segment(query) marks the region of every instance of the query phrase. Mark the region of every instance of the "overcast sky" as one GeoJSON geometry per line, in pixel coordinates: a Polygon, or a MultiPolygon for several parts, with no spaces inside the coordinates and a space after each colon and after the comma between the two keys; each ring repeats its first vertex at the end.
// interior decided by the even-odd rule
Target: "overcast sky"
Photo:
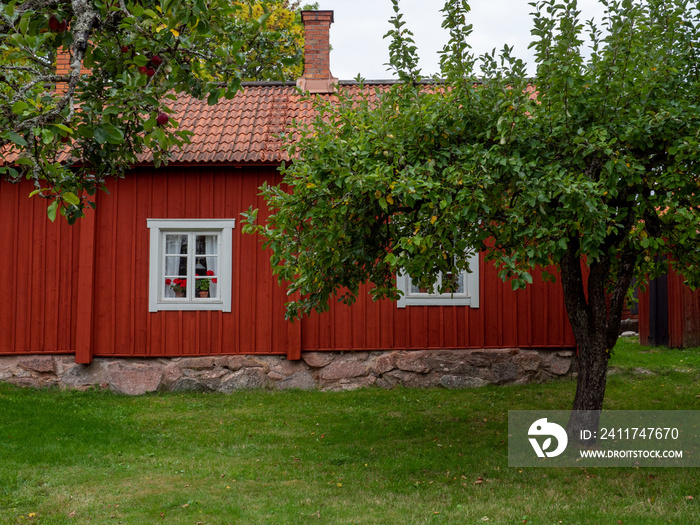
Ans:
{"type": "MultiPolygon", "coordinates": [[[[366,79],[384,79],[392,77],[384,64],[388,62],[388,40],[381,38],[391,27],[388,22],[393,13],[390,0],[318,0],[320,10],[334,10],[334,22],[330,27],[331,53],[331,73],[342,80],[352,79],[359,73],[366,79]]],[[[531,64],[533,54],[527,49],[531,38],[530,31],[532,27],[529,0],[471,0],[469,18],[474,27],[470,42],[476,55],[495,49],[500,50],[505,43],[515,46],[515,54],[531,64]]],[[[447,33],[441,28],[443,0],[401,0],[400,5],[409,29],[413,32],[421,60],[422,73],[427,76],[439,72],[439,59],[437,53],[447,41],[447,33]]],[[[594,17],[600,21],[601,8],[597,0],[578,0],[584,21],[594,17]]]]}

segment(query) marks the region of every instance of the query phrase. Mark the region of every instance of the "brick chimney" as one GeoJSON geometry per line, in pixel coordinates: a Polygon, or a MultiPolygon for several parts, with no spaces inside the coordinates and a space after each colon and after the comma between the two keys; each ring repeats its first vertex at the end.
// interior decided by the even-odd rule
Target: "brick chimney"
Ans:
{"type": "Polygon", "coordinates": [[[297,86],[303,90],[312,93],[329,93],[333,92],[338,81],[330,72],[329,63],[329,54],[330,50],[329,39],[329,32],[330,26],[333,21],[333,10],[324,11],[302,11],[302,20],[305,30],[305,50],[304,54],[305,62],[304,74],[297,81],[297,86]]]}
{"type": "MultiPolygon", "coordinates": [[[[57,52],[56,63],[56,75],[69,75],[71,71],[70,66],[70,54],[68,50],[60,47],[57,52]]],[[[68,88],[68,84],[65,82],[60,82],[56,84],[56,92],[61,93],[65,93],[68,88]]],[[[81,65],[81,75],[86,74],[90,74],[90,70],[81,65]]]]}

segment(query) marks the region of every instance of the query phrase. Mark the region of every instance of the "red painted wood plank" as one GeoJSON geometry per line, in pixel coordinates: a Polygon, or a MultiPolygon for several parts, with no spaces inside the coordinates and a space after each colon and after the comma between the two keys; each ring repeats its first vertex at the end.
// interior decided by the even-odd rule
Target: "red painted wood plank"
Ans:
{"type": "MultiPolygon", "coordinates": [[[[241,282],[244,277],[241,266],[241,253],[242,249],[241,226],[237,223],[233,231],[232,246],[232,310],[230,314],[222,318],[224,333],[222,337],[222,352],[227,353],[239,353],[241,348],[241,327],[240,323],[243,298],[241,291],[241,282]]],[[[225,192],[228,197],[225,202],[225,217],[238,217],[237,211],[241,208],[242,192],[242,177],[234,174],[225,178],[225,192]]]]}
{"type": "Polygon", "coordinates": [[[318,349],[319,345],[318,341],[319,329],[319,318],[317,314],[312,314],[300,320],[301,324],[301,345],[302,351],[313,351],[318,349]]]}
{"type": "MultiPolygon", "coordinates": [[[[270,254],[261,249],[260,243],[256,242],[253,248],[256,257],[255,272],[256,270],[255,287],[256,303],[255,318],[254,322],[256,334],[256,352],[269,353],[273,350],[273,325],[285,322],[274,318],[273,311],[274,292],[278,285],[273,277],[270,262],[270,254]]],[[[264,181],[264,174],[256,172],[254,180],[256,186],[249,191],[256,193],[264,181]]]]}
{"type": "Polygon", "coordinates": [[[487,265],[491,265],[493,263],[487,263],[485,259],[485,255],[482,251],[479,255],[480,306],[478,309],[470,310],[470,330],[469,343],[468,347],[475,347],[480,348],[485,346],[485,310],[483,306],[490,291],[487,289],[486,270],[487,265]],[[471,323],[471,320],[476,321],[471,323]],[[471,330],[472,325],[474,329],[471,330]]]}
{"type": "MultiPolygon", "coordinates": [[[[547,320],[546,333],[547,337],[546,342],[548,346],[564,346],[565,342],[564,331],[568,318],[564,312],[562,316],[562,310],[565,310],[560,278],[554,283],[543,283],[547,288],[547,320]]],[[[553,271],[550,267],[549,272],[553,271]]]]}
{"type": "MultiPolygon", "coordinates": [[[[40,206],[33,206],[31,242],[30,250],[32,254],[30,267],[31,275],[30,318],[28,323],[30,332],[29,337],[29,348],[32,353],[38,353],[43,351],[43,341],[46,291],[45,268],[46,246],[46,224],[48,220],[45,209],[40,206]]],[[[52,288],[56,283],[51,283],[52,288]]]]}
{"type": "Polygon", "coordinates": [[[408,337],[407,346],[410,349],[422,349],[427,348],[428,344],[427,317],[426,306],[414,306],[406,308],[408,320],[408,329],[407,333],[408,337]]]}
{"type": "Polygon", "coordinates": [[[454,344],[455,348],[464,348],[468,347],[468,337],[471,324],[474,318],[471,312],[472,308],[469,307],[456,310],[455,308],[454,323],[454,344]]]}
{"type": "Polygon", "coordinates": [[[392,325],[392,339],[391,344],[386,348],[399,349],[403,349],[408,348],[409,334],[409,309],[405,308],[399,309],[392,303],[389,313],[392,325]]]}
{"type": "Polygon", "coordinates": [[[442,336],[443,320],[442,311],[444,307],[437,306],[435,307],[425,307],[425,322],[424,329],[427,333],[427,341],[426,348],[438,348],[442,346],[442,336]]]}
{"type": "Polygon", "coordinates": [[[508,284],[503,286],[502,303],[502,313],[501,317],[502,321],[501,328],[502,337],[499,345],[506,347],[514,347],[519,346],[520,341],[525,339],[519,337],[518,324],[519,311],[518,306],[519,298],[525,293],[521,290],[513,291],[509,282],[508,284]]]}
{"type": "Polygon", "coordinates": [[[353,349],[352,340],[352,326],[351,319],[352,313],[350,307],[336,301],[331,308],[334,322],[331,330],[333,342],[332,349],[343,350],[349,350],[353,349]]]}
{"type": "Polygon", "coordinates": [[[77,293],[79,249],[79,229],[69,225],[64,222],[61,228],[62,232],[61,239],[61,255],[59,259],[59,268],[61,284],[61,290],[58,307],[58,318],[56,327],[58,344],[56,350],[63,352],[69,352],[76,349],[77,324],[77,293]]]}
{"type": "Polygon", "coordinates": [[[362,285],[359,290],[362,300],[356,301],[355,306],[348,309],[350,310],[348,318],[349,326],[349,344],[351,349],[364,349],[368,348],[367,335],[367,312],[368,304],[371,300],[368,295],[368,286],[362,285]]]}
{"type": "Polygon", "coordinates": [[[114,298],[117,281],[116,272],[114,266],[114,257],[117,215],[116,211],[119,198],[119,181],[109,182],[110,193],[99,201],[99,209],[96,216],[97,244],[95,264],[94,318],[95,328],[93,337],[94,343],[94,356],[101,356],[114,354],[114,298]]]}
{"type": "Polygon", "coordinates": [[[44,235],[46,240],[45,251],[43,255],[44,261],[43,282],[42,287],[44,291],[42,314],[43,323],[41,335],[40,352],[52,352],[56,350],[58,342],[58,314],[60,297],[63,292],[64,285],[60,277],[60,261],[62,252],[60,240],[63,218],[59,217],[52,223],[46,218],[43,222],[44,235]]]}
{"type": "Polygon", "coordinates": [[[96,223],[95,212],[89,208],[85,213],[85,217],[81,219],[79,226],[79,250],[78,267],[77,296],[76,350],[75,357],[76,363],[87,364],[92,361],[93,353],[93,344],[94,282],[95,244],[96,223]]]}
{"type": "Polygon", "coordinates": [[[10,184],[4,181],[0,181],[0,208],[5,215],[0,223],[0,237],[5,243],[4,249],[0,251],[0,280],[6,288],[3,301],[0,301],[0,353],[13,353],[17,351],[16,339],[17,323],[17,313],[18,309],[17,298],[19,283],[17,274],[18,270],[17,263],[19,235],[17,233],[19,212],[18,199],[24,185],[20,184],[10,184]]]}
{"type": "Polygon", "coordinates": [[[148,334],[148,323],[149,283],[149,276],[148,271],[150,260],[150,232],[146,225],[153,196],[152,173],[147,172],[134,181],[138,184],[136,191],[135,236],[134,243],[134,305],[132,309],[132,324],[134,331],[134,353],[142,355],[149,355],[148,334]]]}
{"type": "Polygon", "coordinates": [[[135,238],[139,229],[135,219],[137,196],[136,178],[120,180],[119,195],[116,208],[115,232],[113,257],[110,262],[115,285],[112,293],[115,331],[114,336],[114,350],[116,354],[127,355],[132,354],[134,349],[133,325],[134,307],[134,290],[137,283],[137,277],[148,271],[147,267],[137,268],[134,261],[135,251],[135,238]]]}
{"type": "Polygon", "coordinates": [[[377,303],[379,312],[379,323],[380,329],[378,347],[380,349],[387,349],[395,347],[396,321],[395,323],[396,317],[393,312],[398,312],[394,301],[382,300],[377,303]]]}
{"type": "MultiPolygon", "coordinates": [[[[238,265],[240,270],[238,284],[239,289],[238,330],[240,337],[239,353],[256,353],[256,338],[257,332],[255,328],[258,297],[258,260],[259,244],[257,236],[243,234],[238,226],[236,232],[240,249],[237,255],[238,265]]],[[[246,177],[241,180],[241,193],[243,206],[247,202],[255,202],[251,196],[257,191],[256,179],[252,177],[246,177]]],[[[264,221],[267,215],[264,210],[261,210],[261,220],[264,221]]]]}
{"type": "Polygon", "coordinates": [[[484,288],[484,301],[480,304],[484,312],[484,347],[499,347],[499,327],[498,320],[502,306],[500,303],[501,291],[503,284],[499,277],[493,264],[486,264],[484,267],[484,275],[485,279],[484,288]]]}
{"type": "Polygon", "coordinates": [[[18,231],[18,248],[12,264],[16,271],[16,285],[17,292],[15,296],[17,332],[16,344],[18,350],[22,353],[33,353],[30,336],[32,329],[31,320],[35,289],[33,280],[35,253],[32,238],[35,232],[34,225],[36,213],[36,200],[31,200],[31,207],[27,210],[25,220],[20,221],[18,231]]]}
{"type": "MultiPolygon", "coordinates": [[[[287,359],[292,360],[297,360],[301,359],[303,337],[302,332],[304,325],[303,320],[298,320],[286,322],[287,336],[286,342],[287,348],[287,359]]],[[[294,294],[288,298],[291,300],[298,300],[300,294],[294,294]]],[[[284,306],[281,311],[277,311],[279,316],[280,312],[283,316],[284,306]]]]}
{"type": "Polygon", "coordinates": [[[528,341],[531,345],[538,346],[546,346],[547,338],[546,323],[547,311],[545,307],[546,303],[548,290],[542,284],[541,278],[536,271],[531,271],[533,278],[533,283],[529,285],[523,290],[518,290],[519,294],[527,298],[526,300],[522,300],[522,318],[523,323],[521,327],[520,338],[521,341],[528,341]]]}
{"type": "Polygon", "coordinates": [[[328,311],[322,314],[319,314],[320,325],[319,326],[319,344],[318,349],[336,349],[337,347],[335,344],[333,329],[335,317],[335,305],[333,302],[329,307],[328,311]]]}

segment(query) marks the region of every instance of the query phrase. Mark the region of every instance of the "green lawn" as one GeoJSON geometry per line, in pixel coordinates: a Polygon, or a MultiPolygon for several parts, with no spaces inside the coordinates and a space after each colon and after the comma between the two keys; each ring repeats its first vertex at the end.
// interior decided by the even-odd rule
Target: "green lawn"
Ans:
{"type": "MultiPolygon", "coordinates": [[[[163,394],[131,398],[98,391],[86,392],[18,389],[0,385],[0,523],[249,524],[350,523],[375,524],[449,523],[610,524],[700,523],[700,470],[673,468],[508,468],[507,463],[507,411],[513,409],[568,409],[573,398],[574,380],[563,380],[540,385],[489,387],[473,390],[366,389],[353,392],[254,392],[230,394],[163,394]]],[[[700,350],[650,350],[625,340],[614,351],[606,401],[608,409],[700,409],[700,350]]]]}

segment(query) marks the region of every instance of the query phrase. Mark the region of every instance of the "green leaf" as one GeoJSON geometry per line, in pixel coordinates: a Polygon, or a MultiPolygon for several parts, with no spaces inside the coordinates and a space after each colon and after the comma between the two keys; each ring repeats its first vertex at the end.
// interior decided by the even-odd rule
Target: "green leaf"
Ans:
{"type": "Polygon", "coordinates": [[[13,104],[12,107],[12,112],[18,115],[20,115],[24,110],[28,108],[28,104],[24,101],[23,100],[19,100],[13,104]]]}
{"type": "Polygon", "coordinates": [[[59,204],[57,200],[55,200],[51,202],[51,203],[47,208],[47,215],[49,219],[53,222],[55,221],[58,208],[58,204],[59,204]]]}
{"type": "Polygon", "coordinates": [[[47,145],[51,143],[55,140],[55,136],[54,135],[50,130],[46,129],[42,129],[40,135],[41,133],[42,142],[47,145]]]}
{"type": "Polygon", "coordinates": [[[266,23],[266,22],[272,14],[271,11],[267,11],[269,12],[264,13],[258,18],[257,23],[262,26],[262,25],[266,23]]]}
{"type": "Polygon", "coordinates": [[[149,118],[149,119],[145,121],[143,125],[144,131],[148,132],[150,131],[156,126],[157,122],[155,118],[149,118]]]}
{"type": "Polygon", "coordinates": [[[71,192],[66,192],[61,195],[62,199],[69,204],[77,206],[80,204],[80,200],[78,196],[71,192]]]}
{"type": "Polygon", "coordinates": [[[105,124],[103,125],[107,132],[107,142],[111,144],[121,144],[124,140],[124,135],[122,131],[114,125],[110,124],[105,124]]]}
{"type": "Polygon", "coordinates": [[[3,137],[4,137],[10,140],[16,144],[23,147],[27,147],[28,145],[25,139],[20,135],[13,131],[10,131],[3,133],[3,137]]]}
{"type": "Polygon", "coordinates": [[[216,105],[219,99],[221,94],[221,90],[217,89],[213,89],[210,94],[207,101],[209,106],[210,105],[216,105]]]}
{"type": "Polygon", "coordinates": [[[101,144],[103,144],[107,141],[109,134],[107,130],[102,126],[99,126],[94,129],[94,137],[97,142],[101,144]]]}
{"type": "Polygon", "coordinates": [[[85,52],[83,62],[83,66],[87,69],[92,70],[95,66],[96,65],[94,60],[92,47],[88,46],[87,50],[85,52]]]}

